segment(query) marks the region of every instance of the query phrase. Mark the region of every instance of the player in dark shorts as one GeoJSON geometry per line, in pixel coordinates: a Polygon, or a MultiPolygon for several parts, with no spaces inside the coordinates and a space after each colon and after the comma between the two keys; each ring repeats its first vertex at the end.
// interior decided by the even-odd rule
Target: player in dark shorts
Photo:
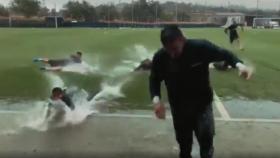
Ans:
{"type": "Polygon", "coordinates": [[[235,40],[236,41],[238,45],[240,50],[244,50],[244,49],[241,44],[239,36],[237,30],[238,26],[239,28],[240,26],[243,31],[243,26],[242,24],[238,24],[236,21],[232,21],[234,22],[228,27],[224,30],[226,34],[229,34],[229,39],[231,44],[234,44],[235,40]]]}
{"type": "Polygon", "coordinates": [[[134,71],[147,71],[151,70],[152,66],[152,61],[150,59],[147,59],[143,60],[137,68],[136,67],[134,71]]]}
{"type": "MultiPolygon", "coordinates": [[[[75,53],[77,54],[71,55],[69,59],[55,59],[41,58],[37,58],[32,61],[37,62],[42,62],[49,65],[51,67],[56,67],[58,71],[61,67],[68,66],[66,65],[77,63],[82,63],[82,53],[80,52],[75,53]]],[[[44,70],[47,70],[47,67],[43,67],[40,69],[44,70]]]]}

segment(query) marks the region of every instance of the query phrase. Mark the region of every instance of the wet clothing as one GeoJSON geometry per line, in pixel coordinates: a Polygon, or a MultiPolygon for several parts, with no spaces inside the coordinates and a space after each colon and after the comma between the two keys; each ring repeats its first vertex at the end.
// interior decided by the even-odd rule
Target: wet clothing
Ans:
{"type": "Polygon", "coordinates": [[[48,63],[51,67],[61,67],[66,66],[73,63],[80,63],[82,62],[81,58],[75,55],[71,55],[70,58],[71,59],[63,59],[53,60],[49,60],[48,63]]]}
{"type": "Polygon", "coordinates": [[[212,158],[213,152],[214,151],[213,147],[214,125],[212,108],[211,106],[213,98],[213,91],[210,85],[209,76],[209,63],[219,61],[227,61],[234,69],[239,61],[241,63],[243,62],[230,52],[211,43],[205,40],[190,40],[192,39],[186,41],[182,54],[177,58],[171,58],[164,48],[159,50],[154,56],[150,78],[150,89],[151,97],[160,96],[160,86],[162,81],[164,81],[167,89],[169,102],[170,102],[177,142],[179,143],[181,155],[182,158],[190,157],[191,146],[192,142],[192,134],[194,130],[200,143],[202,158],[212,158]]]}
{"type": "MultiPolygon", "coordinates": [[[[62,96],[61,101],[62,101],[72,110],[76,109],[75,108],[75,106],[73,102],[72,101],[71,97],[67,94],[66,93],[62,96]]],[[[52,97],[51,98],[52,100],[52,97]]]]}
{"type": "Polygon", "coordinates": [[[49,60],[48,63],[51,67],[56,67],[65,66],[69,64],[70,62],[70,60],[66,59],[60,59],[56,60],[49,60]]]}
{"type": "Polygon", "coordinates": [[[75,108],[74,103],[73,103],[71,98],[66,94],[65,93],[61,99],[71,110],[74,110],[75,108]]]}
{"type": "Polygon", "coordinates": [[[80,57],[76,55],[71,55],[71,61],[74,63],[82,63],[81,57],[80,57]]]}
{"type": "Polygon", "coordinates": [[[230,43],[232,43],[239,38],[239,36],[237,30],[238,26],[241,26],[238,24],[233,24],[231,25],[227,28],[225,30],[226,34],[229,29],[229,33],[230,43]]]}

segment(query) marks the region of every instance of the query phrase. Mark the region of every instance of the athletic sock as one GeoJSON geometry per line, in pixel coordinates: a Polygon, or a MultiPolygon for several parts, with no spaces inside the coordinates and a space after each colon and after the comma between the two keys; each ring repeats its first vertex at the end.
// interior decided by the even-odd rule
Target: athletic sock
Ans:
{"type": "Polygon", "coordinates": [[[42,58],[34,58],[33,61],[34,62],[44,61],[44,59],[42,58]]]}

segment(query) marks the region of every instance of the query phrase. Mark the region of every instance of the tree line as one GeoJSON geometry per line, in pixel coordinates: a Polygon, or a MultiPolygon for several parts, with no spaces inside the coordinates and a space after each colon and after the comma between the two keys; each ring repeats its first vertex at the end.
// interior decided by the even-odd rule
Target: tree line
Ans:
{"type": "Polygon", "coordinates": [[[220,7],[201,5],[189,3],[179,2],[171,2],[159,3],[159,1],[149,0],[135,0],[130,3],[123,3],[115,4],[111,3],[98,5],[94,5],[86,1],[81,2],[73,0],[68,1],[60,10],[56,11],[56,9],[50,9],[45,6],[38,0],[11,0],[8,7],[6,7],[0,4],[0,16],[6,17],[16,15],[20,15],[24,16],[28,18],[35,16],[39,17],[50,16],[62,16],[66,18],[78,21],[84,21],[89,22],[102,20],[107,21],[119,20],[124,21],[152,22],[159,21],[191,21],[194,13],[200,14],[204,14],[218,12],[241,12],[249,15],[276,16],[280,16],[280,11],[272,10],[265,10],[249,9],[243,6],[236,6],[232,5],[227,7],[220,7]]]}

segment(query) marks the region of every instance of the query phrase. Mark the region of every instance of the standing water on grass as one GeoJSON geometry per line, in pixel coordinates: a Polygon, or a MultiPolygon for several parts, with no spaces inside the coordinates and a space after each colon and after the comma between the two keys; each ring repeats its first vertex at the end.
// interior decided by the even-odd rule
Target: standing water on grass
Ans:
{"type": "MultiPolygon", "coordinates": [[[[45,131],[50,128],[57,127],[61,127],[69,125],[74,125],[82,123],[88,116],[99,112],[98,105],[103,105],[107,104],[114,99],[124,97],[124,94],[122,94],[121,89],[124,84],[128,80],[123,80],[119,82],[112,85],[106,82],[102,82],[100,92],[95,95],[89,101],[89,97],[91,97],[91,94],[88,94],[85,90],[72,87],[68,89],[73,94],[72,99],[75,106],[75,111],[65,110],[66,112],[65,116],[63,121],[57,122],[54,126],[50,126],[49,122],[46,121],[46,115],[48,107],[48,101],[22,101],[18,103],[9,101],[1,101],[0,104],[4,107],[8,107],[8,109],[2,111],[1,119],[0,124],[5,125],[0,134],[11,134],[19,132],[24,128],[34,129],[40,131],[45,131]]],[[[45,74],[50,83],[51,88],[58,87],[64,87],[65,85],[62,79],[55,73],[47,72],[45,74]]]]}
{"type": "MultiPolygon", "coordinates": [[[[124,50],[130,53],[127,60],[122,61],[122,64],[115,66],[115,68],[107,72],[103,72],[101,65],[96,62],[94,66],[90,65],[85,62],[78,64],[73,64],[66,66],[61,69],[61,72],[68,72],[78,73],[84,75],[99,74],[103,74],[105,78],[101,84],[101,90],[95,95],[90,94],[84,90],[74,86],[67,89],[73,93],[72,99],[75,106],[74,112],[67,108],[65,117],[62,121],[57,123],[54,127],[62,127],[68,125],[74,125],[79,124],[86,120],[89,115],[99,113],[100,106],[108,106],[109,103],[115,99],[125,97],[121,90],[125,83],[127,83],[132,78],[128,74],[132,72],[137,65],[143,60],[152,58],[152,53],[145,47],[141,45],[135,45],[134,47],[124,50]]],[[[26,128],[41,131],[47,131],[48,129],[53,127],[45,120],[49,102],[47,101],[29,101],[13,102],[2,100],[0,104],[9,107],[10,113],[3,109],[3,114],[0,123],[1,125],[7,124],[0,133],[1,134],[8,134],[17,133],[26,128]],[[18,107],[22,107],[19,110],[18,107]]],[[[43,72],[50,84],[50,88],[59,87],[63,88],[69,86],[65,84],[61,77],[58,75],[60,72],[43,72]]]]}
{"type": "Polygon", "coordinates": [[[63,72],[72,72],[76,73],[85,74],[95,73],[99,71],[99,67],[97,66],[92,66],[85,62],[81,62],[83,63],[75,64],[71,64],[64,67],[62,69],[63,72]]]}

